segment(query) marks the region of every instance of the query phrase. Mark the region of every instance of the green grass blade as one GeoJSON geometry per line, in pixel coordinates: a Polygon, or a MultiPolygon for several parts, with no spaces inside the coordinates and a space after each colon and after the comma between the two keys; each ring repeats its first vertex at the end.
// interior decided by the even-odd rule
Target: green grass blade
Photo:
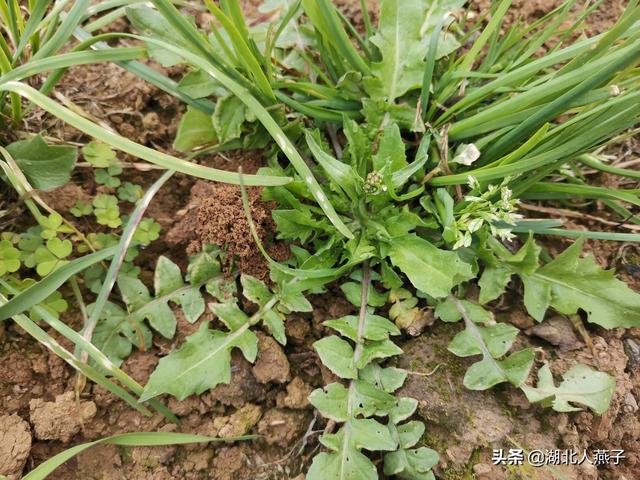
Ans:
{"type": "Polygon", "coordinates": [[[36,31],[48,8],[51,3],[51,0],[37,0],[35,6],[31,12],[22,36],[14,54],[14,65],[15,65],[27,44],[30,38],[36,31]]]}
{"type": "Polygon", "coordinates": [[[373,27],[370,14],[365,0],[360,0],[361,12],[364,20],[365,32],[368,41],[373,35],[373,27]]]}
{"type": "MultiPolygon", "coordinates": [[[[106,355],[77,332],[68,326],[63,322],[54,316],[46,309],[37,304],[33,309],[46,323],[78,347],[82,348],[95,362],[107,371],[123,385],[139,396],[143,392],[143,387],[118,367],[111,362],[106,355]]],[[[157,400],[150,400],[149,404],[170,421],[174,423],[179,424],[177,417],[166,407],[157,400]]],[[[4,281],[3,285],[10,293],[17,293],[19,292],[4,281]]]]}
{"type": "MultiPolygon", "coordinates": [[[[131,36],[158,45],[184,57],[188,61],[218,81],[241,100],[263,125],[268,132],[302,178],[311,193],[329,219],[338,230],[342,234],[348,238],[353,238],[353,234],[340,218],[322,190],[310,169],[293,144],[263,105],[245,88],[199,56],[157,39],[135,36],[131,36]]],[[[244,185],[251,185],[249,175],[243,175],[244,185]]],[[[233,178],[238,181],[237,172],[233,178]]],[[[271,177],[258,177],[262,178],[273,178],[271,177]]],[[[180,171],[177,167],[173,169],[180,171]]]]}
{"type": "Polygon", "coordinates": [[[552,199],[562,199],[571,200],[576,198],[595,199],[603,199],[618,200],[626,202],[636,206],[640,206],[640,198],[636,191],[628,191],[603,187],[545,182],[541,182],[533,186],[521,195],[522,198],[547,200],[552,199]]]}
{"type": "Polygon", "coordinates": [[[81,20],[84,13],[91,3],[91,0],[77,0],[73,5],[65,18],[55,30],[53,36],[42,45],[40,49],[32,58],[37,59],[45,58],[52,55],[61,49],[66,43],[71,36],[74,30],[81,20]]]}
{"type": "Polygon", "coordinates": [[[144,195],[137,203],[123,231],[115,253],[108,269],[101,288],[90,315],[83,329],[83,336],[88,340],[90,340],[105,305],[116,282],[118,274],[123,263],[128,249],[132,241],[137,228],[148,206],[153,198],[159,190],[171,177],[176,172],[169,170],[162,175],[159,179],[154,182],[144,195]]]}
{"type": "Polygon", "coordinates": [[[640,171],[621,168],[616,167],[608,165],[600,161],[598,157],[595,155],[586,154],[579,157],[578,161],[596,170],[612,174],[630,178],[640,179],[640,171]]]}
{"type": "Polygon", "coordinates": [[[260,65],[260,62],[255,57],[247,41],[248,35],[248,31],[246,37],[238,30],[231,19],[225,15],[225,13],[210,0],[205,0],[205,3],[210,11],[218,20],[230,38],[232,44],[236,50],[237,57],[256,82],[263,95],[275,101],[275,96],[270,84],[260,65]]]}
{"type": "MultiPolygon", "coordinates": [[[[143,63],[133,60],[116,61],[116,64],[155,86],[199,110],[211,115],[215,112],[215,104],[207,99],[195,99],[179,90],[177,82],[167,76],[143,63]]],[[[92,38],[90,34],[78,27],[74,33],[76,37],[84,42],[92,41],[98,38],[104,38],[103,34],[92,38]]],[[[97,51],[113,49],[107,43],[100,41],[91,44],[91,48],[97,51]]],[[[56,83],[56,79],[52,79],[52,83],[56,83]]],[[[41,90],[44,94],[47,90],[41,90]]],[[[115,34],[117,37],[121,34],[115,34]]]]}
{"type": "Polygon", "coordinates": [[[624,233],[593,231],[574,230],[555,228],[532,228],[525,226],[521,226],[513,227],[505,225],[515,233],[527,233],[532,232],[537,235],[551,235],[560,236],[577,239],[581,238],[611,241],[628,242],[640,242],[640,234],[630,233],[624,233]]]}
{"type": "Polygon", "coordinates": [[[256,438],[255,436],[246,436],[222,439],[218,438],[204,436],[170,432],[141,432],[137,433],[128,433],[105,438],[95,441],[75,446],[62,452],[41,464],[26,475],[22,477],[22,480],[43,480],[57,468],[78,454],[94,446],[107,444],[126,447],[142,446],[182,445],[186,444],[220,442],[250,440],[256,438]]]}
{"type": "MultiPolygon", "coordinates": [[[[462,61],[456,70],[459,72],[464,73],[470,70],[485,45],[493,33],[501,24],[504,16],[511,4],[513,0],[502,0],[489,22],[478,37],[469,51],[465,55],[462,61]]],[[[454,93],[460,82],[450,82],[438,97],[438,101],[442,103],[454,93]]]]}
{"type": "Polygon", "coordinates": [[[483,152],[483,156],[490,161],[496,157],[504,154],[518,142],[548,121],[563,113],[570,104],[578,97],[608,81],[615,73],[624,69],[640,60],[640,42],[633,45],[636,51],[630,50],[628,54],[616,60],[611,60],[607,66],[593,76],[587,78],[567,92],[536,112],[499,140],[491,145],[489,149],[483,152]]]}
{"type": "MultiPolygon", "coordinates": [[[[64,348],[26,315],[20,314],[13,316],[14,321],[32,337],[75,369],[97,384],[116,395],[137,410],[147,416],[153,415],[147,408],[128,392],[108,379],[94,368],[81,362],[78,358],[64,348]]],[[[8,300],[0,293],[0,304],[8,300]]],[[[0,280],[1,284],[6,287],[6,282],[0,280]]]]}
{"type": "Polygon", "coordinates": [[[74,260],[56,270],[36,283],[32,285],[14,297],[8,302],[0,307],[0,322],[27,310],[40,303],[52,294],[72,276],[99,262],[104,260],[114,255],[117,247],[113,246],[74,260]]]}
{"type": "MultiPolygon", "coordinates": [[[[136,143],[101,127],[60,105],[31,87],[18,82],[8,82],[0,85],[0,90],[6,90],[17,93],[69,124],[89,135],[106,143],[120,150],[165,168],[188,174],[196,177],[233,184],[239,184],[238,173],[230,172],[197,165],[136,143]]],[[[287,177],[264,176],[258,175],[245,175],[244,180],[247,185],[258,186],[274,186],[287,184],[291,180],[287,177]]]]}
{"type": "Polygon", "coordinates": [[[448,15],[446,15],[438,21],[432,33],[426,58],[426,62],[422,86],[421,97],[421,109],[423,118],[426,120],[430,95],[431,86],[435,67],[437,53],[437,49],[441,32],[448,15]]]}
{"type": "Polygon", "coordinates": [[[369,67],[351,42],[333,6],[329,0],[302,0],[303,7],[305,12],[315,27],[325,40],[340,54],[340,58],[349,63],[352,68],[360,72],[364,75],[372,74],[369,67]]]}
{"type": "Polygon", "coordinates": [[[38,60],[30,61],[12,70],[0,78],[0,85],[10,81],[18,81],[45,72],[53,70],[66,68],[71,66],[114,61],[122,61],[141,57],[146,54],[145,49],[140,47],[127,47],[125,48],[115,48],[108,51],[92,52],[80,51],[67,53],[38,60]]]}
{"type": "MultiPolygon", "coordinates": [[[[565,62],[572,59],[591,48],[602,38],[602,34],[575,43],[570,46],[536,60],[504,75],[491,82],[476,89],[470,90],[464,98],[457,102],[438,118],[435,126],[440,126],[456,114],[467,109],[480,102],[488,96],[505,87],[513,87],[520,84],[546,68],[565,62]]],[[[640,31],[640,24],[636,24],[626,32],[627,37],[640,31]]]]}

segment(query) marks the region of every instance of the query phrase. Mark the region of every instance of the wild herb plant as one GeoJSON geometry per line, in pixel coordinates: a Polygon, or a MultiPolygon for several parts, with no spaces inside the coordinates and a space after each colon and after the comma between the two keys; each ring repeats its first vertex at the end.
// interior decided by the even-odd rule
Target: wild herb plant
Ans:
{"type": "MultiPolygon", "coordinates": [[[[89,24],[80,1],[61,22],[82,41],[74,51],[2,71],[0,89],[23,97],[110,146],[170,170],[144,194],[118,180],[119,171],[108,148],[91,143],[82,150],[100,182],[118,191],[75,206],[72,215],[95,215],[97,222],[113,229],[120,226],[119,200],[138,202],[119,239],[103,239],[103,250],[70,261],[62,223],[51,211],[28,236],[2,238],[0,268],[10,273],[37,265],[47,276],[21,293],[1,283],[14,296],[0,307],[0,316],[31,325],[21,313],[33,309],[79,348],[67,361],[144,412],[144,401],[171,416],[154,398],[167,392],[181,399],[231,381],[230,352],[237,347],[250,362],[258,355],[256,328],[264,328],[285,346],[287,314],[312,310],[306,295],[321,293],[333,282],[359,310],[357,315],[325,321],[328,334],[313,345],[321,362],[341,380],[311,393],[310,403],[335,426],[320,437],[323,448],[309,468],[308,479],[377,479],[376,452],[383,452],[381,468],[386,475],[406,479],[430,479],[439,455],[420,443],[426,426],[413,418],[417,400],[394,395],[408,375],[392,363],[403,352],[396,342],[424,309],[432,309],[439,320],[464,324],[448,348],[459,357],[476,357],[464,376],[465,387],[481,391],[505,382],[522,389],[528,399],[565,412],[586,407],[600,415],[609,407],[615,380],[582,364],[572,368],[557,386],[546,364],[537,369],[537,382],[529,380],[536,358],[533,348],[512,351],[519,330],[494,319],[489,306],[509,288],[524,288],[524,305],[534,320],[543,321],[549,308],[563,315],[585,314],[585,320],[605,328],[640,326],[640,297],[589,257],[581,257],[582,238],[637,241],[635,234],[567,230],[558,222],[526,218],[519,208],[522,201],[598,200],[624,222],[639,223],[630,207],[640,205],[636,191],[587,185],[581,166],[637,179],[637,172],[606,165],[598,152],[639,122],[640,9],[634,0],[611,30],[591,38],[577,36],[594,5],[577,10],[575,23],[565,28],[562,22],[577,4],[570,0],[533,25],[503,25],[510,0],[494,2],[489,15],[473,24],[455,16],[464,1],[381,0],[379,25],[373,26],[367,11],[363,35],[327,0],[271,0],[262,6],[275,22],[249,27],[236,0],[204,1],[215,22],[201,29],[168,0],[153,0],[152,4],[114,10],[89,24]],[[141,219],[147,204],[173,171],[230,183],[265,186],[263,197],[278,204],[273,213],[279,239],[291,245],[292,259],[279,263],[270,259],[271,285],[243,274],[238,293],[221,281],[216,251],[209,248],[191,260],[187,278],[165,257],[158,261],[153,295],[140,281],[125,274],[124,261],[136,235],[157,236],[141,219]],[[48,86],[70,65],[113,60],[189,104],[173,146],[191,157],[228,149],[266,148],[269,164],[255,176],[223,172],[158,152],[108,132],[18,80],[53,69],[48,86]],[[143,390],[116,367],[135,346],[145,346],[153,331],[172,338],[176,324],[168,302],[179,304],[191,322],[204,311],[203,287],[219,301],[209,306],[223,326],[214,330],[206,323],[160,363],[143,390]],[[64,282],[88,268],[102,268],[94,292],[98,294],[81,335],[67,328],[40,305],[64,282]],[[553,260],[536,241],[535,234],[556,234],[580,239],[553,260]],[[164,65],[187,64],[188,71],[178,84],[135,61],[147,55],[164,65]],[[139,33],[90,36],[101,24],[125,14],[139,33]],[[122,36],[144,40],[146,47],[109,47],[101,41],[122,36]],[[252,315],[240,309],[240,295],[257,305],[252,315]],[[100,370],[80,361],[87,352],[100,370]],[[118,283],[120,304],[108,299],[118,283]],[[99,263],[114,256],[108,270],[99,263]]],[[[40,189],[28,167],[4,152],[7,177],[22,196],[27,191],[21,173],[40,189]]],[[[33,137],[37,148],[52,148],[33,137]]]]}

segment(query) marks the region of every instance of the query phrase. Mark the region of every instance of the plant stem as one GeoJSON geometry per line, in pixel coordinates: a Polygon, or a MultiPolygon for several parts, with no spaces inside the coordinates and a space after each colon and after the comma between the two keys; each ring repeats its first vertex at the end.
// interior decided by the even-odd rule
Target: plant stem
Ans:
{"type": "Polygon", "coordinates": [[[359,314],[358,327],[356,342],[356,347],[354,353],[354,363],[357,364],[361,356],[364,345],[364,332],[366,321],[367,310],[369,291],[371,281],[369,260],[364,260],[362,268],[363,276],[362,280],[361,301],[359,314]]]}

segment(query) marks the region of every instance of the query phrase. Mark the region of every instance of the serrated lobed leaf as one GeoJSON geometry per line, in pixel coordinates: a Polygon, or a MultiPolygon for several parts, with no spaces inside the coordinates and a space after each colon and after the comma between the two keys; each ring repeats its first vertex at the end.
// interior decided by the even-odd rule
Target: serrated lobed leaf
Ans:
{"type": "Polygon", "coordinates": [[[556,387],[548,364],[546,364],[538,371],[538,382],[537,387],[523,386],[522,389],[530,402],[540,402],[549,403],[557,412],[571,412],[583,410],[571,404],[575,403],[586,406],[599,415],[603,414],[609,407],[615,387],[615,379],[606,373],[596,371],[582,364],[576,365],[563,375],[563,380],[560,385],[556,387]]]}
{"type": "Polygon", "coordinates": [[[574,314],[581,309],[587,312],[589,321],[608,329],[622,327],[630,328],[640,326],[640,294],[633,291],[623,282],[617,279],[613,270],[603,270],[590,255],[584,258],[580,258],[582,242],[578,241],[555,259],[539,269],[528,277],[524,277],[528,308],[533,305],[530,312],[539,322],[543,319],[544,311],[549,305],[564,315],[574,314]],[[534,290],[533,293],[526,290],[534,290]]]}
{"type": "Polygon", "coordinates": [[[199,394],[221,383],[229,383],[231,378],[230,353],[235,346],[243,345],[247,346],[254,344],[256,353],[258,340],[255,334],[245,329],[230,333],[226,333],[209,329],[208,323],[203,323],[196,333],[188,337],[180,349],[161,359],[156,369],[152,374],[141,396],[141,402],[167,392],[181,400],[193,394],[199,394]]]}
{"type": "MultiPolygon", "coordinates": [[[[383,0],[381,4],[379,31],[371,38],[371,42],[380,50],[382,61],[372,64],[372,71],[378,81],[368,85],[368,93],[374,97],[383,97],[391,103],[411,89],[420,88],[425,68],[425,60],[432,31],[445,13],[460,7],[465,2],[458,0],[443,0],[439,1],[423,0],[383,0]]],[[[457,47],[457,42],[449,35],[443,35],[438,44],[437,58],[448,54],[457,47]]]]}

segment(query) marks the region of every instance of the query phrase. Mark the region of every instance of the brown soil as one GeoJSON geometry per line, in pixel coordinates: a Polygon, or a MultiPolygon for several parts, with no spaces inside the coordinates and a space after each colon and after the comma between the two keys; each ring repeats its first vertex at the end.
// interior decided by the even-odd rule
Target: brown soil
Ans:
{"type": "MultiPolygon", "coordinates": [[[[314,313],[290,315],[285,325],[289,344],[283,348],[266,335],[260,334],[259,358],[254,366],[234,351],[231,383],[181,401],[165,399],[168,406],[181,420],[180,428],[166,422],[161,416],[145,417],[102,388],[89,384],[75,400],[73,370],[30,338],[17,325],[0,323],[0,473],[12,480],[70,446],[129,431],[176,431],[226,437],[249,433],[261,435],[258,440],[244,443],[147,448],[95,447],[66,462],[50,479],[199,479],[244,480],[280,478],[301,480],[317,445],[317,436],[326,424],[313,413],[307,398],[312,390],[336,380],[319,362],[311,345],[323,332],[321,321],[353,313],[354,309],[334,287],[328,294],[313,297],[314,313]]],[[[561,414],[529,404],[518,390],[503,386],[488,392],[473,392],[462,388],[462,377],[468,363],[446,352],[446,345],[460,325],[429,325],[421,336],[406,343],[400,365],[412,371],[401,393],[420,400],[419,414],[427,424],[426,442],[442,454],[437,473],[442,479],[552,479],[551,471],[496,467],[491,463],[491,449],[496,448],[626,449],[626,459],[621,466],[597,469],[590,465],[560,469],[564,479],[634,480],[640,477],[640,330],[606,332],[599,329],[589,330],[595,347],[591,351],[560,316],[536,326],[515,299],[496,307],[497,314],[524,331],[518,342],[538,348],[538,361],[547,360],[557,376],[579,362],[616,375],[617,384],[612,409],[601,418],[590,413],[561,414]]],[[[142,264],[147,276],[159,254],[169,255],[184,267],[187,254],[207,243],[221,243],[240,270],[265,279],[268,266],[254,244],[244,215],[239,188],[175,175],[150,206],[149,213],[163,226],[163,237],[143,253],[142,264]]],[[[69,101],[124,136],[169,152],[182,106],[171,97],[111,64],[72,68],[58,88],[62,101],[69,101]]],[[[145,383],[160,359],[196,329],[177,309],[178,328],[175,341],[156,340],[153,349],[131,355],[122,367],[139,382],[145,383]]],[[[636,266],[639,253],[634,246],[592,241],[586,243],[601,264],[613,268],[638,288],[636,266]]],[[[273,239],[275,227],[269,213],[272,206],[261,201],[259,189],[249,188],[250,209],[260,237],[273,259],[286,259],[289,251],[273,239]]],[[[72,184],[44,197],[55,208],[66,212],[77,198],[91,198],[97,187],[80,173],[72,184]]],[[[262,164],[261,154],[240,153],[199,159],[203,164],[236,172],[240,164],[246,173],[254,173],[262,164]]],[[[85,136],[37,110],[26,120],[33,131],[47,130],[50,136],[72,141],[84,140],[85,136]]],[[[512,17],[538,18],[558,4],[557,0],[515,1],[512,17]]],[[[590,26],[598,32],[617,18],[624,1],[606,1],[590,26]]],[[[363,29],[358,0],[340,0],[335,2],[363,29]]],[[[129,171],[129,179],[148,186],[157,173],[129,171]]],[[[548,245],[552,254],[565,248],[569,242],[555,240],[548,245]]],[[[77,326],[77,314],[71,312],[62,319],[77,326]]],[[[472,4],[483,10],[489,2],[478,0],[472,4]]],[[[52,332],[48,332],[68,348],[72,347],[52,332]]],[[[589,223],[578,218],[576,229],[589,223]]],[[[254,9],[259,2],[247,0],[254,9]]],[[[375,2],[369,2],[376,17],[375,2]]]]}

